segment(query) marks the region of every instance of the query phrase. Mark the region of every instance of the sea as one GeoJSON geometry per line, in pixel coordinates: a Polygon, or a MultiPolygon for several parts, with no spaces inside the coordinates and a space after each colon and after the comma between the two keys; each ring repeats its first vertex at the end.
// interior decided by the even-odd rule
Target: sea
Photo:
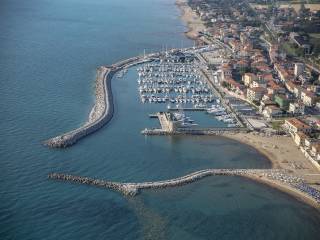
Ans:
{"type": "Polygon", "coordinates": [[[135,197],[126,197],[110,190],[50,180],[46,177],[52,171],[116,181],[133,182],[159,180],[177,177],[205,168],[271,168],[267,158],[251,147],[222,137],[189,136],[144,136],[140,133],[144,128],[157,126],[157,122],[147,115],[160,109],[159,105],[140,104],[137,88],[137,71],[132,67],[123,78],[113,78],[112,83],[115,108],[115,113],[111,123],[67,149],[50,149],[40,144],[44,140],[80,126],[86,121],[94,102],[94,82],[97,67],[111,64],[119,60],[164,48],[193,46],[193,42],[185,37],[186,26],[180,19],[181,13],[172,0],[0,0],[0,118],[0,240],[33,240],[144,239],[247,239],[320,239],[320,215],[311,207],[280,191],[243,178],[222,176],[209,177],[185,186],[159,190],[145,190],[135,197]]]}

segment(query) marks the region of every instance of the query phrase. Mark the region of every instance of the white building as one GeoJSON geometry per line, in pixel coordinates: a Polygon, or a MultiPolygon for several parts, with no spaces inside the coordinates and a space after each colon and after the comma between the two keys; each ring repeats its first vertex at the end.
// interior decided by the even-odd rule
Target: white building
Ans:
{"type": "Polygon", "coordinates": [[[273,105],[268,105],[270,106],[266,106],[263,111],[263,115],[267,118],[271,119],[276,116],[278,116],[282,114],[282,110],[278,107],[273,105]]]}
{"type": "Polygon", "coordinates": [[[303,73],[304,71],[304,64],[302,63],[295,63],[294,66],[294,75],[297,77],[303,73]]]}
{"type": "Polygon", "coordinates": [[[311,106],[315,103],[316,97],[314,93],[306,90],[302,90],[301,93],[301,99],[305,105],[310,107],[311,106]]]}
{"type": "Polygon", "coordinates": [[[305,108],[304,104],[296,102],[291,103],[289,104],[289,108],[288,112],[293,114],[296,115],[303,115],[305,110],[305,108]]]}
{"type": "Polygon", "coordinates": [[[255,87],[257,88],[248,88],[247,91],[247,99],[252,102],[257,101],[257,102],[261,100],[264,94],[267,93],[267,89],[265,88],[259,87],[255,87]]]}
{"type": "Polygon", "coordinates": [[[288,132],[292,134],[296,134],[298,131],[306,133],[306,134],[311,133],[312,129],[311,127],[300,120],[296,118],[292,118],[290,119],[286,119],[284,124],[283,126],[288,132]]]}

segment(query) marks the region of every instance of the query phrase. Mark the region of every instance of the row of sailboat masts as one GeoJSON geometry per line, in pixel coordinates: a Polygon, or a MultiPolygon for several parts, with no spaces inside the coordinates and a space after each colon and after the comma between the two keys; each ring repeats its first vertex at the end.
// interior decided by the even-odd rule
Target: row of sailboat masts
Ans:
{"type": "Polygon", "coordinates": [[[154,103],[181,103],[188,104],[186,103],[194,104],[205,103],[203,104],[210,103],[211,103],[215,101],[215,98],[212,96],[206,96],[198,95],[197,97],[193,96],[192,97],[188,97],[185,95],[171,96],[167,95],[163,96],[149,95],[141,95],[141,100],[144,104],[145,102],[154,103]]]}
{"type": "MultiPolygon", "coordinates": [[[[168,53],[171,52],[179,49],[177,48],[173,48],[175,47],[168,48],[168,47],[167,43],[166,45],[162,45],[161,52],[165,53],[166,56],[170,54],[168,53]]],[[[182,39],[181,42],[180,50],[183,50],[184,48],[184,42],[182,39]]],[[[146,48],[145,50],[144,48],[143,53],[144,58],[146,58],[147,54],[146,56],[146,48]]],[[[196,41],[193,41],[193,49],[197,48],[196,47],[196,41]]]]}
{"type": "Polygon", "coordinates": [[[155,72],[163,72],[182,73],[199,73],[199,68],[197,64],[189,63],[180,63],[182,62],[174,63],[167,63],[161,62],[163,63],[148,63],[137,69],[138,73],[143,74],[147,74],[147,73],[151,74],[155,72]]]}
{"type": "Polygon", "coordinates": [[[211,92],[209,88],[205,87],[191,87],[183,85],[179,86],[169,87],[171,86],[164,86],[162,87],[155,85],[151,86],[140,86],[139,88],[139,92],[140,94],[147,93],[155,93],[153,94],[160,93],[166,94],[173,93],[185,93],[185,94],[189,93],[194,95],[195,94],[210,94],[211,96],[211,92]]]}

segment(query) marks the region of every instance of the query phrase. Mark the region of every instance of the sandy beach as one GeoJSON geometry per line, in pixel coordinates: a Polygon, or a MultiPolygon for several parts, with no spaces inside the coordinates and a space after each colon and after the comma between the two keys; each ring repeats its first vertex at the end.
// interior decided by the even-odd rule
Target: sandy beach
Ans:
{"type": "MultiPolygon", "coordinates": [[[[252,133],[238,133],[234,134],[226,133],[221,136],[235,140],[253,147],[266,156],[271,162],[273,169],[284,169],[289,171],[293,175],[304,179],[306,183],[320,191],[320,173],[316,167],[309,161],[305,157],[298,147],[296,146],[291,138],[286,136],[266,136],[262,134],[252,133]]],[[[271,186],[288,193],[300,200],[320,210],[320,205],[313,199],[307,195],[289,186],[274,180],[257,178],[253,177],[252,179],[271,186]]]]}
{"type": "Polygon", "coordinates": [[[205,27],[203,23],[199,18],[192,10],[188,5],[187,2],[189,0],[176,0],[176,4],[180,9],[182,11],[181,18],[187,25],[188,29],[189,30],[185,33],[187,37],[194,40],[197,39],[198,35],[199,32],[205,30],[205,27]]]}

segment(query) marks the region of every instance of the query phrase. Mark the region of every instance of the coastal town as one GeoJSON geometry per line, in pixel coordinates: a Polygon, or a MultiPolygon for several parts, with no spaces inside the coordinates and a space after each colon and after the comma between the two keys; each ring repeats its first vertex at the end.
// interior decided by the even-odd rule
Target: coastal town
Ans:
{"type": "Polygon", "coordinates": [[[283,4],[278,1],[228,1],[188,0],[190,1],[178,1],[178,5],[182,8],[190,30],[187,35],[192,38],[200,45],[220,44],[224,50],[223,59],[219,65],[216,61],[216,57],[206,53],[202,54],[203,61],[207,63],[206,74],[213,76],[215,86],[229,105],[236,101],[248,104],[255,110],[248,113],[238,112],[243,121],[249,129],[268,135],[286,135],[291,137],[292,141],[315,167],[320,169],[320,117],[320,69],[319,40],[320,4],[307,4],[303,2],[288,4],[283,4]]]}

